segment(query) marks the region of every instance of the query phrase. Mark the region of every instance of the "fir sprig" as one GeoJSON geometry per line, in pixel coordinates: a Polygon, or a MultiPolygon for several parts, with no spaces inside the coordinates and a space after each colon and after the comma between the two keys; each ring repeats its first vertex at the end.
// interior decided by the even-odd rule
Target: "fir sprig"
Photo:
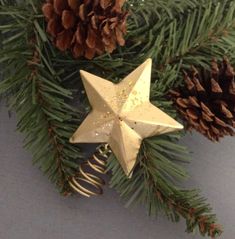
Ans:
{"type": "Polygon", "coordinates": [[[233,40],[235,36],[235,5],[234,1],[230,0],[223,1],[219,0],[211,1],[190,1],[191,3],[184,1],[156,1],[147,1],[135,10],[136,6],[132,4],[131,10],[133,14],[130,19],[129,25],[129,34],[127,37],[127,45],[125,50],[123,50],[124,59],[128,59],[131,54],[134,58],[138,55],[138,60],[142,61],[150,56],[155,60],[157,69],[164,71],[167,64],[175,65],[181,63],[183,67],[188,67],[192,64],[201,65],[206,68],[212,57],[217,56],[230,55],[233,57],[235,49],[235,45],[233,40]]]}
{"type": "Polygon", "coordinates": [[[185,190],[178,186],[180,181],[187,178],[187,174],[183,168],[179,165],[180,161],[182,163],[188,162],[185,148],[177,144],[178,134],[170,134],[168,135],[160,136],[145,140],[142,146],[142,149],[139,155],[139,160],[134,171],[132,178],[128,179],[123,172],[116,158],[112,155],[109,159],[108,166],[108,170],[112,171],[113,175],[109,185],[118,191],[123,199],[127,202],[127,206],[138,203],[145,205],[148,209],[150,215],[156,215],[163,210],[168,218],[174,222],[178,222],[181,216],[186,220],[187,232],[194,232],[197,228],[203,236],[207,235],[213,238],[221,234],[222,230],[221,226],[216,223],[216,216],[211,213],[211,208],[199,194],[197,190],[185,190]]]}
{"type": "Polygon", "coordinates": [[[4,22],[0,27],[4,38],[0,52],[2,67],[2,72],[4,79],[0,84],[0,94],[4,93],[8,95],[7,102],[9,108],[15,110],[18,118],[17,129],[21,132],[25,134],[25,148],[29,149],[33,155],[33,163],[37,164],[45,174],[47,174],[51,181],[55,183],[63,193],[70,192],[70,188],[68,185],[69,178],[77,172],[78,164],[81,157],[80,151],[78,147],[70,144],[68,140],[75,129],[75,124],[79,122],[79,113],[67,103],[72,99],[72,93],[63,87],[60,77],[60,72],[55,71],[48,56],[50,49],[47,42],[47,38],[40,27],[40,23],[35,12],[26,9],[13,7],[3,7],[0,11],[0,16],[4,16],[4,22]]]}

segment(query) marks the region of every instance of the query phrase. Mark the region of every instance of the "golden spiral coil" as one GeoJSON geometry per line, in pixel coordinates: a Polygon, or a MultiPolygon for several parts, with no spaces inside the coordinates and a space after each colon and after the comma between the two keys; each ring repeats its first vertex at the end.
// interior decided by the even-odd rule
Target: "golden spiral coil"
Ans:
{"type": "Polygon", "coordinates": [[[97,150],[89,160],[79,166],[79,170],[78,174],[73,177],[69,180],[69,184],[73,190],[84,196],[88,197],[103,194],[103,189],[102,189],[105,183],[103,179],[102,179],[100,175],[102,175],[106,174],[106,161],[111,151],[109,148],[108,144],[101,146],[97,148],[97,150]]]}

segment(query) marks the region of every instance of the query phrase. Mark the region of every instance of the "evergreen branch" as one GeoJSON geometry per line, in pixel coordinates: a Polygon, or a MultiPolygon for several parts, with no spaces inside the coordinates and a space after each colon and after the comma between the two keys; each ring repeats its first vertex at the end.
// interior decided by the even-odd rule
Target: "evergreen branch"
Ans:
{"type": "Polygon", "coordinates": [[[51,64],[46,54],[48,47],[37,19],[36,14],[32,10],[1,6],[0,11],[0,16],[4,16],[5,23],[1,25],[0,29],[4,37],[3,45],[0,54],[2,65],[2,74],[6,77],[0,84],[0,94],[8,93],[8,105],[16,111],[18,119],[17,129],[26,135],[25,140],[25,147],[33,152],[33,163],[37,163],[43,172],[47,174],[51,181],[56,184],[63,193],[70,192],[70,188],[68,184],[68,179],[76,173],[79,163],[81,155],[79,148],[69,143],[69,138],[75,130],[75,126],[78,122],[79,113],[74,110],[68,103],[72,96],[70,91],[65,89],[61,83],[60,73],[55,70],[51,64]]]}
{"type": "MultiPolygon", "coordinates": [[[[204,65],[208,66],[208,62],[213,57],[222,56],[225,54],[229,54],[233,55],[235,48],[234,42],[235,32],[235,2],[230,0],[219,1],[198,1],[190,7],[183,9],[185,11],[169,14],[169,11],[174,12],[175,8],[179,2],[175,2],[175,6],[168,7],[167,12],[163,6],[162,10],[163,14],[158,14],[156,9],[158,5],[148,8],[148,12],[144,18],[138,11],[133,9],[133,15],[129,25],[129,34],[127,38],[127,47],[132,51],[122,50],[135,58],[136,52],[141,60],[151,56],[155,60],[157,69],[164,71],[165,66],[169,64],[175,65],[180,62],[187,67],[193,63],[204,65]],[[166,13],[164,15],[164,9],[166,13]]],[[[187,2],[182,1],[182,4],[187,2]]]]}
{"type": "Polygon", "coordinates": [[[161,56],[163,66],[159,66],[160,68],[168,64],[174,65],[182,61],[183,66],[187,67],[193,64],[199,64],[207,67],[212,58],[222,56],[226,54],[233,54],[235,49],[235,45],[232,41],[228,42],[230,38],[234,39],[235,35],[235,5],[234,1],[222,1],[224,2],[219,2],[215,5],[210,1],[205,8],[200,8],[190,12],[188,16],[181,19],[178,24],[175,20],[169,27],[170,31],[168,40],[167,40],[162,49],[161,56]]]}
{"type": "Polygon", "coordinates": [[[126,1],[127,9],[132,9],[136,16],[137,15],[141,17],[133,17],[138,21],[143,22],[143,20],[146,21],[146,25],[150,25],[150,22],[146,19],[149,19],[149,14],[155,13],[153,15],[160,20],[161,19],[162,19],[166,16],[171,19],[175,17],[175,16],[179,14],[183,14],[187,9],[193,9],[198,6],[203,4],[206,3],[206,0],[183,0],[185,1],[177,0],[150,0],[146,1],[138,0],[130,0],[126,1]]]}
{"type": "Polygon", "coordinates": [[[145,140],[142,146],[142,149],[139,155],[139,159],[134,171],[132,178],[128,179],[123,172],[116,158],[112,155],[109,159],[108,166],[108,170],[112,171],[112,178],[110,183],[111,187],[115,188],[127,202],[127,206],[138,203],[146,205],[150,215],[156,215],[159,211],[163,210],[169,219],[174,222],[179,221],[180,216],[186,220],[187,232],[193,232],[198,228],[202,236],[208,235],[213,238],[221,234],[222,230],[220,226],[216,224],[216,216],[211,213],[211,208],[205,203],[205,199],[201,198],[196,190],[184,190],[177,186],[176,183],[183,179],[187,178],[187,174],[183,168],[179,166],[179,162],[186,162],[188,161],[185,148],[177,144],[176,141],[179,137],[179,134],[170,134],[147,139],[145,140]]]}

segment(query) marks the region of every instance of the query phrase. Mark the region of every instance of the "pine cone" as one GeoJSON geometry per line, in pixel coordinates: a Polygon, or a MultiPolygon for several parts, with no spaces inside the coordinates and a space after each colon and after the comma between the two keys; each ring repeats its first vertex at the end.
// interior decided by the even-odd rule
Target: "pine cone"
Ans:
{"type": "Polygon", "coordinates": [[[189,73],[184,72],[185,87],[175,90],[169,92],[174,101],[180,114],[186,122],[188,129],[192,129],[193,128],[208,138],[213,141],[219,141],[220,138],[229,135],[235,135],[234,129],[235,127],[235,79],[234,81],[235,71],[226,57],[220,65],[214,59],[211,65],[211,70],[197,70],[194,66],[189,73]]]}
{"type": "Polygon", "coordinates": [[[57,48],[64,51],[71,49],[73,56],[76,58],[83,56],[88,59],[92,59],[96,54],[100,55],[107,51],[107,52],[112,53],[118,45],[122,46],[126,44],[123,36],[126,32],[126,26],[127,12],[122,12],[122,7],[126,0],[47,0],[42,7],[42,11],[47,21],[47,32],[53,37],[53,41],[57,48]]]}

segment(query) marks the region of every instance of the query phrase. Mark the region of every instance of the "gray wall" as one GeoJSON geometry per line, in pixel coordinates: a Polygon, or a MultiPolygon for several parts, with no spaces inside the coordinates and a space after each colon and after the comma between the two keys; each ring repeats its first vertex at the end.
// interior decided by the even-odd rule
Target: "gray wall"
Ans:
{"type": "MultiPolygon", "coordinates": [[[[184,233],[184,221],[177,224],[173,224],[163,217],[159,217],[158,220],[149,218],[142,207],[138,207],[134,209],[125,209],[117,194],[112,190],[106,188],[104,196],[90,199],[89,200],[78,196],[70,198],[63,198],[56,192],[54,188],[36,167],[32,166],[30,154],[22,149],[22,136],[15,132],[16,121],[14,115],[10,120],[4,106],[0,104],[0,156],[1,160],[0,169],[0,239],[111,239],[143,239],[198,239],[202,237],[190,235],[184,233]]],[[[234,190],[235,176],[235,151],[234,138],[226,138],[219,144],[213,144],[196,134],[187,136],[184,141],[190,148],[193,153],[193,162],[187,166],[191,176],[186,185],[202,189],[203,195],[207,197],[213,207],[225,229],[222,239],[231,239],[235,237],[235,194],[234,190]]]]}

